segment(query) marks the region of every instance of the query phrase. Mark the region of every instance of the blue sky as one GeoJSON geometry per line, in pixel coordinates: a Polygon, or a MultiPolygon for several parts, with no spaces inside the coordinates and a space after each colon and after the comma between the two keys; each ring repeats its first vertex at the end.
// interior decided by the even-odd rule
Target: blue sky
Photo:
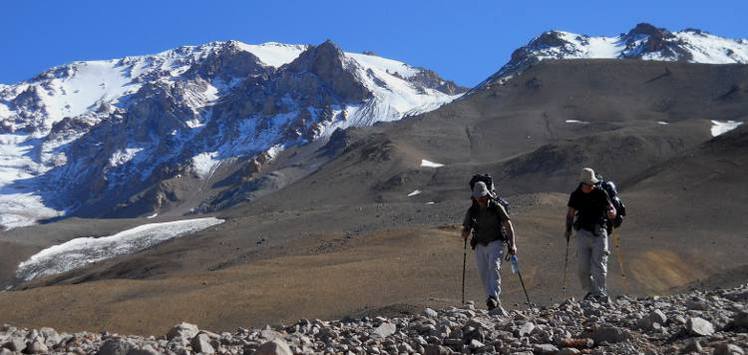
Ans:
{"type": "Polygon", "coordinates": [[[647,22],[673,30],[695,27],[718,35],[735,38],[748,38],[748,27],[744,22],[748,7],[748,1],[661,1],[649,0],[605,1],[488,1],[383,1],[290,1],[275,0],[255,1],[130,0],[126,1],[25,1],[7,1],[0,6],[0,83],[9,84],[30,78],[50,67],[78,60],[92,60],[153,53],[183,45],[233,39],[249,43],[276,42],[318,44],[329,38],[347,51],[356,52],[370,50],[382,56],[433,69],[445,77],[467,86],[474,85],[499,69],[509,58],[511,52],[545,30],[558,29],[593,35],[613,35],[627,31],[640,22],[647,22]]]}

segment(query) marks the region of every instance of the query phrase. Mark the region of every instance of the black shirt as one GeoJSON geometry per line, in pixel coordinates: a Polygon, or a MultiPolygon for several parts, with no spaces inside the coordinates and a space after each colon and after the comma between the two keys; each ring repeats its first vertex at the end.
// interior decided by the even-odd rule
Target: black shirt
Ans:
{"type": "Polygon", "coordinates": [[[575,227],[578,231],[579,228],[595,232],[597,226],[605,226],[605,222],[607,218],[608,207],[610,203],[607,193],[598,187],[596,187],[589,193],[583,193],[580,186],[571,195],[568,203],[568,207],[574,208],[577,212],[575,227]]]}
{"type": "Polygon", "coordinates": [[[496,240],[505,239],[502,230],[502,223],[510,219],[504,207],[495,201],[489,200],[486,208],[481,208],[476,202],[468,209],[463,222],[463,226],[467,229],[475,229],[475,241],[484,245],[496,240]]]}

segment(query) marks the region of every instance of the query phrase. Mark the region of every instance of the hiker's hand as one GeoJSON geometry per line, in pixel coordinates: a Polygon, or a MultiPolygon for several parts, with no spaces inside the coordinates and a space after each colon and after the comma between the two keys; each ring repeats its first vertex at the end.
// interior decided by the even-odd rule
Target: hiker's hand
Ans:
{"type": "Polygon", "coordinates": [[[467,240],[469,236],[469,234],[470,234],[468,230],[463,229],[462,234],[462,238],[465,240],[467,240]]]}
{"type": "Polygon", "coordinates": [[[611,207],[610,206],[607,213],[608,219],[612,220],[616,218],[617,214],[615,208],[611,207]]]}
{"type": "Polygon", "coordinates": [[[572,231],[569,230],[565,231],[565,236],[567,243],[570,241],[571,233],[571,232],[572,231]]]}
{"type": "Polygon", "coordinates": [[[518,251],[517,247],[513,245],[514,246],[509,247],[509,254],[512,255],[517,255],[518,251]]]}

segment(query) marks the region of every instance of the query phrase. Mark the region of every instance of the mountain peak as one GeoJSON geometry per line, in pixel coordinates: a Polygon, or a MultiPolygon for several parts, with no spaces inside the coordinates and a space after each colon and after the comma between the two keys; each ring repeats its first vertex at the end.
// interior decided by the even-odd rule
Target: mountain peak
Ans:
{"type": "Polygon", "coordinates": [[[610,37],[595,37],[554,30],[545,32],[513,52],[510,60],[499,71],[477,86],[476,89],[497,84],[501,85],[533,65],[543,60],[572,59],[630,59],[718,64],[739,63],[748,64],[748,40],[735,40],[711,35],[701,30],[689,29],[679,32],[673,32],[648,23],[639,23],[627,33],[610,37]]]}
{"type": "Polygon", "coordinates": [[[631,37],[639,35],[644,35],[649,36],[660,37],[662,38],[672,36],[671,32],[663,28],[659,28],[651,24],[647,23],[639,23],[631,30],[627,34],[627,36],[631,37]]]}

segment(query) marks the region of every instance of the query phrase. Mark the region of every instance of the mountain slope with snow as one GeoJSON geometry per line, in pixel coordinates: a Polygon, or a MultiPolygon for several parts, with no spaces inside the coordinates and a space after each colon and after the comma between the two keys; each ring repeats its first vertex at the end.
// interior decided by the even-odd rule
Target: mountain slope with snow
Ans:
{"type": "Polygon", "coordinates": [[[226,159],[259,157],[259,161],[267,161],[284,149],[329,136],[335,129],[395,120],[434,109],[457,98],[466,90],[428,70],[373,55],[346,53],[329,41],[317,46],[270,43],[256,45],[228,41],[182,47],[151,55],[99,61],[77,62],[51,69],[28,81],[0,87],[0,224],[9,227],[25,225],[39,219],[74,213],[87,205],[100,212],[110,213],[115,205],[133,205],[133,194],[148,195],[150,207],[169,196],[148,189],[168,179],[190,174],[205,180],[226,159]]]}
{"type": "Polygon", "coordinates": [[[526,45],[514,51],[509,62],[476,88],[503,84],[531,66],[543,60],[564,59],[632,59],[662,61],[670,61],[711,64],[748,64],[748,39],[730,39],[721,37],[696,29],[690,29],[674,32],[648,24],[642,23],[626,33],[611,37],[582,35],[563,31],[548,31],[533,39],[526,45]]]}

